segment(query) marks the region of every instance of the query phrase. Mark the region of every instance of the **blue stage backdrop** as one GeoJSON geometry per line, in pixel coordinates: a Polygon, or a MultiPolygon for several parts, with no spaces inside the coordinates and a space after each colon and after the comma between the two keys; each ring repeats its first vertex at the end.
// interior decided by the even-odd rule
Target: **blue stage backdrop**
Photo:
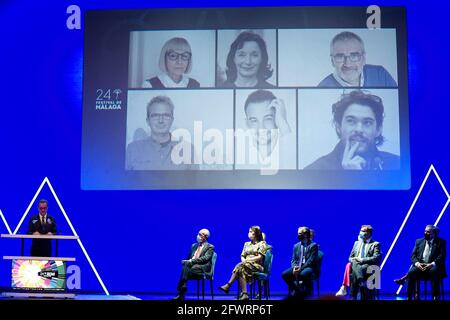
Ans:
{"type": "MultiPolygon", "coordinates": [[[[2,42],[0,57],[2,72],[1,88],[5,104],[0,110],[2,122],[0,129],[2,157],[0,171],[0,209],[13,230],[19,222],[44,178],[48,177],[100,276],[111,293],[126,292],[174,293],[181,268],[181,260],[185,258],[198,230],[205,227],[211,230],[210,242],[216,246],[218,255],[215,281],[216,285],[225,283],[237,262],[250,225],[260,225],[273,249],[274,257],[271,284],[272,292],[285,292],[286,288],[281,278],[281,272],[289,266],[298,227],[305,225],[317,230],[316,240],[325,254],[322,270],[321,285],[322,292],[335,292],[341,284],[345,264],[361,224],[371,224],[374,228],[374,238],[382,243],[382,251],[386,255],[432,163],[445,184],[450,185],[448,122],[450,115],[448,100],[450,61],[450,47],[447,38],[449,4],[444,2],[381,1],[376,5],[404,5],[407,11],[408,71],[410,121],[411,189],[399,191],[265,190],[86,191],[80,189],[82,115],[82,91],[84,30],[70,30],[66,27],[67,7],[73,4],[78,5],[83,12],[90,9],[118,9],[158,7],[211,7],[211,1],[132,1],[3,1],[0,7],[0,31],[2,42]]],[[[408,271],[414,240],[422,236],[425,225],[434,223],[448,199],[432,172],[382,272],[382,291],[394,292],[398,287],[391,281],[408,271]]],[[[77,242],[68,241],[60,244],[60,256],[75,256],[81,271],[81,290],[101,292],[101,287],[77,242]]],[[[369,1],[232,1],[214,1],[216,7],[235,6],[340,5],[357,6],[374,4],[369,1]]],[[[48,186],[44,187],[38,198],[49,199],[49,213],[56,217],[60,234],[72,233],[48,186]]],[[[20,255],[20,240],[0,239],[0,251],[2,255],[20,255]]],[[[0,264],[0,287],[10,287],[10,263],[4,259],[0,264]]],[[[450,239],[448,211],[439,222],[442,237],[450,239]]],[[[36,200],[18,233],[25,233],[29,216],[38,212],[36,200]]],[[[7,233],[6,227],[0,222],[0,233],[7,233]]]]}

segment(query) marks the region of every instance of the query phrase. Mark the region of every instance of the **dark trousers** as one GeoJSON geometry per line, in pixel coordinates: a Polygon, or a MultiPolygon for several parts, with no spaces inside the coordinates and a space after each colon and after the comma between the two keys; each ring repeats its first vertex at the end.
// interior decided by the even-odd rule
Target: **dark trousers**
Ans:
{"type": "Polygon", "coordinates": [[[306,293],[306,295],[310,295],[312,293],[313,283],[312,276],[313,278],[313,269],[309,267],[302,269],[298,275],[294,277],[293,271],[292,267],[282,272],[282,277],[288,286],[289,296],[292,296],[300,293],[300,288],[298,284],[299,280],[303,282],[306,293]]]}
{"type": "Polygon", "coordinates": [[[370,266],[367,264],[362,264],[353,262],[352,264],[350,278],[350,284],[351,282],[350,290],[350,294],[355,300],[356,298],[361,286],[364,286],[364,282],[367,276],[367,268],[370,266]]]}
{"type": "Polygon", "coordinates": [[[31,248],[31,252],[30,254],[31,256],[44,257],[51,257],[52,255],[52,249],[51,240],[47,239],[33,239],[31,248]]]}
{"type": "Polygon", "coordinates": [[[178,284],[177,289],[182,295],[187,289],[187,283],[188,279],[193,278],[199,278],[204,272],[201,265],[195,265],[189,266],[185,263],[183,266],[181,275],[178,284]]]}
{"type": "Polygon", "coordinates": [[[430,269],[423,271],[412,265],[408,272],[408,284],[407,288],[408,296],[408,300],[412,300],[415,294],[417,281],[421,279],[429,279],[431,283],[432,295],[434,297],[438,297],[440,293],[439,292],[439,288],[440,274],[436,266],[434,266],[430,269]]]}

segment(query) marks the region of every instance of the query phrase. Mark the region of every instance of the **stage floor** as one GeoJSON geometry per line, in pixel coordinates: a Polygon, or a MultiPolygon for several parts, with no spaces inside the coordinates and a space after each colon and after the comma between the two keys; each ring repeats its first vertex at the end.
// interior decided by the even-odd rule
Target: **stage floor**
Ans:
{"type": "MultiPolygon", "coordinates": [[[[26,293],[18,296],[12,296],[7,293],[3,293],[0,297],[1,300],[22,300],[26,299],[33,300],[49,299],[54,300],[172,300],[176,294],[148,293],[117,294],[106,295],[102,294],[76,294],[71,298],[66,298],[63,296],[48,296],[38,295],[28,296],[26,293]]],[[[320,297],[314,296],[308,300],[351,300],[350,297],[336,298],[333,293],[328,294],[324,293],[320,297]]],[[[384,294],[380,294],[379,300],[399,300],[399,301],[407,299],[406,295],[384,294]]],[[[224,294],[215,295],[214,300],[231,301],[236,300],[236,293],[231,293],[228,295],[222,295],[224,294]]],[[[272,294],[269,300],[282,300],[286,299],[286,295],[282,294],[272,294]]],[[[186,301],[190,301],[197,300],[197,294],[188,294],[184,297],[186,301]]],[[[450,300],[450,291],[445,294],[444,300],[450,300]]],[[[211,296],[207,294],[205,296],[205,300],[211,300],[211,296]]],[[[200,300],[202,299],[200,295],[200,300]]]]}
{"type": "MultiPolygon", "coordinates": [[[[176,294],[169,295],[167,294],[134,294],[134,296],[142,300],[172,300],[176,294]]],[[[350,296],[339,298],[337,298],[333,292],[329,294],[325,293],[320,296],[314,296],[307,300],[351,300],[350,296]]],[[[407,296],[405,295],[385,294],[380,294],[379,300],[393,301],[396,300],[402,301],[403,300],[407,300],[407,296]]],[[[213,300],[237,300],[236,293],[231,293],[228,295],[215,295],[213,300]]],[[[286,299],[286,294],[272,294],[269,300],[282,300],[286,299]]],[[[185,300],[197,300],[197,294],[190,294],[185,296],[185,300]]],[[[450,300],[450,292],[447,292],[443,300],[450,300]]],[[[211,300],[211,296],[205,294],[205,300],[211,300]]],[[[430,296],[426,299],[430,300],[430,296]]],[[[202,298],[200,294],[200,301],[202,298]]]]}

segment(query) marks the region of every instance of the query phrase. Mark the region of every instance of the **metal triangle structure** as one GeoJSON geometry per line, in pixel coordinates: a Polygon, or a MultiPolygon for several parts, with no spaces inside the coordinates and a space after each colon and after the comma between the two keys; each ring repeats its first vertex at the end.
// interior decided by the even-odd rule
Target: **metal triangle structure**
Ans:
{"type": "MultiPolygon", "coordinates": [[[[382,270],[388,259],[410,216],[429,178],[431,173],[436,177],[439,183],[447,198],[447,200],[445,204],[441,210],[439,215],[434,223],[434,226],[437,226],[450,202],[450,195],[441,178],[439,174],[435,168],[433,164],[431,164],[425,177],[404,219],[390,247],[385,257],[382,262],[380,269],[382,270]]],[[[403,287],[404,286],[400,285],[396,293],[398,295],[403,287]]]]}
{"type": "MultiPolygon", "coordinates": [[[[106,295],[110,295],[107,289],[95,267],[81,240],[71,222],[57,195],[55,191],[48,178],[49,177],[45,177],[28,206],[26,210],[18,224],[12,234],[16,234],[29,212],[36,199],[40,193],[43,188],[45,184],[47,184],[62,213],[72,232],[74,236],[78,237],[77,241],[88,262],[101,286],[106,295]]],[[[8,230],[11,232],[8,225],[2,214],[3,221],[7,226],[8,230]]]]}

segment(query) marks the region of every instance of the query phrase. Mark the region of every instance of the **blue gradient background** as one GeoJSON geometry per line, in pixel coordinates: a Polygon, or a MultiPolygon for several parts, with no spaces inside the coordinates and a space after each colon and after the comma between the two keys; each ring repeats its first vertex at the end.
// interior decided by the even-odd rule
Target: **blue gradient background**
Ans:
{"type": "MultiPolygon", "coordinates": [[[[82,10],[144,8],[151,6],[168,7],[164,1],[61,1],[56,2],[4,1],[0,5],[0,33],[3,41],[0,56],[2,75],[0,88],[5,104],[1,107],[0,146],[1,153],[0,180],[0,207],[12,228],[16,226],[43,179],[48,176],[71,220],[106,285],[111,292],[174,292],[181,267],[180,260],[185,257],[199,228],[207,227],[212,231],[211,242],[216,245],[218,254],[215,284],[227,281],[233,267],[237,262],[250,225],[259,224],[274,248],[274,261],[271,285],[273,293],[287,290],[279,274],[289,265],[298,225],[307,225],[317,230],[316,239],[325,253],[321,283],[322,292],[335,292],[341,284],[343,269],[361,224],[371,223],[375,230],[374,238],[382,242],[383,253],[387,252],[413,200],[430,165],[434,164],[445,183],[450,181],[448,126],[450,115],[448,101],[450,48],[447,39],[447,14],[450,4],[441,2],[379,1],[377,5],[404,5],[407,9],[409,64],[410,136],[411,154],[411,189],[406,191],[307,191],[303,190],[151,191],[81,191],[80,185],[83,41],[83,30],[70,31],[66,27],[66,8],[73,3],[79,5],[82,10]]],[[[447,198],[432,175],[382,273],[382,291],[392,292],[397,289],[392,280],[407,271],[414,240],[421,236],[425,225],[435,221],[447,198]]],[[[372,5],[367,1],[214,1],[174,1],[169,4],[174,7],[305,5],[372,5]]],[[[82,271],[82,290],[102,291],[76,242],[65,242],[60,245],[60,256],[75,256],[82,271]]],[[[46,186],[40,196],[49,199],[49,213],[56,216],[60,233],[69,234],[70,230],[46,186]]],[[[20,254],[20,244],[18,240],[0,239],[1,256],[20,254]]],[[[10,283],[9,262],[0,260],[0,286],[8,287],[10,283]]],[[[446,212],[440,223],[442,237],[449,239],[449,218],[446,212]]],[[[0,232],[7,233],[6,228],[0,223],[0,232]]],[[[37,212],[35,203],[30,214],[37,212]]],[[[19,231],[26,232],[26,223],[19,231]]]]}

